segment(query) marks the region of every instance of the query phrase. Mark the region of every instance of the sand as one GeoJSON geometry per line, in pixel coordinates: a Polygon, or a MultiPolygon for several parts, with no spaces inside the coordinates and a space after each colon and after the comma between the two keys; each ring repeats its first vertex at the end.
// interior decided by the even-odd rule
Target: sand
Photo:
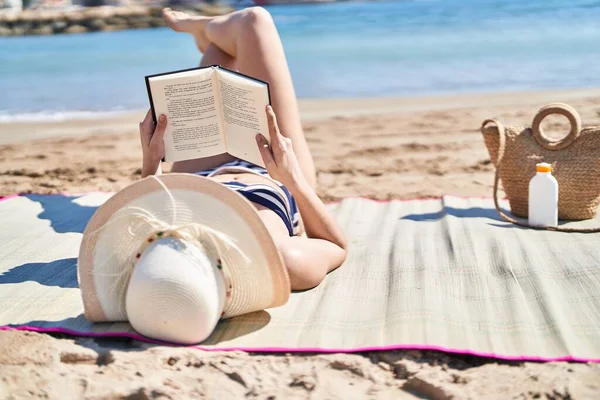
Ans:
{"type": "MultiPolygon", "coordinates": [[[[158,398],[321,398],[325,399],[370,398],[384,399],[423,398],[528,398],[571,399],[600,398],[600,364],[511,362],[419,351],[393,351],[352,354],[251,354],[240,352],[203,352],[192,349],[161,347],[128,340],[79,338],[24,332],[0,332],[0,398],[120,398],[135,399],[158,398]]],[[[564,101],[578,108],[585,125],[600,125],[600,90],[586,89],[560,92],[510,93],[410,98],[327,100],[307,100],[300,103],[306,134],[318,169],[318,193],[328,202],[348,196],[363,196],[379,199],[398,199],[444,195],[491,196],[493,168],[478,129],[483,119],[493,117],[511,124],[529,125],[536,110],[547,102],[564,101]]],[[[145,112],[117,114],[101,118],[72,121],[0,124],[0,196],[20,192],[54,193],[61,192],[79,193],[94,190],[114,191],[139,178],[141,161],[137,124],[145,112]]],[[[567,132],[567,127],[560,118],[550,118],[544,125],[552,133],[567,132]]]]}

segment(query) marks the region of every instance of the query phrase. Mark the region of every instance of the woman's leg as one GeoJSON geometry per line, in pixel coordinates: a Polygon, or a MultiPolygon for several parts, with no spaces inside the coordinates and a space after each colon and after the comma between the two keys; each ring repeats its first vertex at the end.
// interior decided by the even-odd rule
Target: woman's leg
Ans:
{"type": "Polygon", "coordinates": [[[193,34],[200,49],[207,42],[215,45],[234,60],[235,68],[240,72],[268,82],[270,86],[272,103],[282,134],[290,138],[300,165],[308,181],[315,187],[316,182],[315,167],[302,129],[297,102],[290,73],[281,41],[274,23],[270,15],[264,8],[253,7],[219,17],[188,17],[184,14],[176,14],[170,11],[165,11],[165,18],[175,30],[187,32],[193,34]]]}

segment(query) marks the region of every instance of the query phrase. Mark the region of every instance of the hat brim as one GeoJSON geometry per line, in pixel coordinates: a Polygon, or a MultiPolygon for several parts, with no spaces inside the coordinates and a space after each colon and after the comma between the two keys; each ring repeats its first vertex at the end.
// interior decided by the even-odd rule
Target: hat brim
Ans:
{"type": "MultiPolygon", "coordinates": [[[[174,225],[200,223],[230,236],[250,261],[247,265],[234,263],[228,267],[232,288],[224,318],[286,304],[290,293],[290,281],[282,259],[274,241],[254,206],[245,198],[217,182],[194,174],[173,173],[140,180],[124,188],[99,207],[90,220],[84,232],[78,259],[78,276],[86,318],[94,322],[127,320],[125,309],[125,295],[127,282],[123,279],[123,271],[133,268],[136,252],[147,238],[139,228],[134,236],[126,220],[119,219],[119,211],[138,207],[158,219],[174,225]]],[[[149,235],[152,228],[147,227],[149,235]]]]}

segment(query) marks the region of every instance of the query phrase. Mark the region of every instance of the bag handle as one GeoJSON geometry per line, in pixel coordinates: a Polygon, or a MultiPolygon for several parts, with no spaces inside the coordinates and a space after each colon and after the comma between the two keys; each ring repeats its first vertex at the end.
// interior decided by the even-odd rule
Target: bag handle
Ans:
{"type": "Polygon", "coordinates": [[[544,148],[548,150],[555,151],[563,149],[572,144],[580,135],[582,125],[580,116],[574,108],[564,103],[552,103],[541,108],[535,116],[532,123],[532,134],[537,143],[544,148]],[[571,125],[571,130],[566,136],[558,140],[550,140],[544,133],[540,125],[543,119],[552,114],[557,114],[565,116],[569,121],[571,125]]]}
{"type": "Polygon", "coordinates": [[[483,122],[481,129],[485,128],[490,122],[497,126],[499,134],[499,140],[498,157],[496,163],[496,169],[495,173],[493,194],[495,207],[499,215],[506,221],[519,226],[539,230],[545,230],[563,232],[592,233],[600,232],[600,228],[578,228],[544,227],[533,226],[525,222],[522,222],[515,219],[504,213],[499,204],[498,195],[498,191],[500,176],[500,170],[506,147],[506,134],[504,125],[499,121],[488,119],[483,122]]]}

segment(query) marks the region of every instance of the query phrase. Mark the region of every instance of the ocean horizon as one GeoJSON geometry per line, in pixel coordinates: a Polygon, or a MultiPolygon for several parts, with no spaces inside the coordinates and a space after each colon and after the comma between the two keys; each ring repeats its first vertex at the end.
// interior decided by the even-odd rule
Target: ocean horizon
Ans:
{"type": "MultiPolygon", "coordinates": [[[[562,1],[554,0],[535,0],[525,3],[515,0],[407,0],[393,2],[305,4],[266,7],[273,16],[283,41],[298,98],[416,96],[444,94],[600,87],[600,23],[600,2],[587,0],[562,1]]],[[[144,80],[145,75],[198,66],[201,57],[191,36],[174,32],[167,28],[68,35],[0,38],[0,122],[57,119],[92,116],[98,113],[137,110],[149,107],[144,80]]]]}

